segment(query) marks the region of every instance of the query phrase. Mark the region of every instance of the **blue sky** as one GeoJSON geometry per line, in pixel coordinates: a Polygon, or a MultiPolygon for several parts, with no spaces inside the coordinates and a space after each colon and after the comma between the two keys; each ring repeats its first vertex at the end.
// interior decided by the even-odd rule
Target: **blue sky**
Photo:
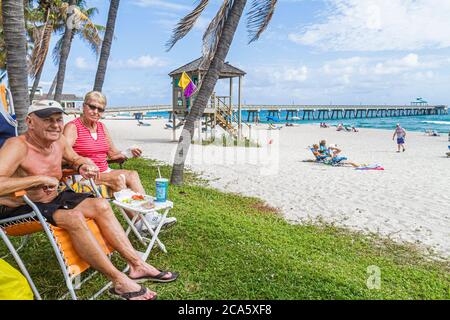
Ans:
{"type": "MultiPolygon", "coordinates": [[[[243,102],[249,104],[392,104],[406,104],[420,96],[435,104],[448,104],[450,75],[450,1],[445,0],[279,0],[276,12],[268,29],[258,41],[249,45],[244,16],[241,21],[226,61],[248,72],[243,81],[243,102]]],[[[121,0],[116,27],[116,31],[104,87],[110,106],[135,106],[171,103],[170,71],[201,56],[201,39],[203,32],[219,7],[222,1],[213,0],[192,31],[169,52],[165,52],[165,44],[177,22],[195,6],[196,0],[121,0]]],[[[64,92],[82,95],[92,88],[95,76],[97,59],[81,41],[75,40],[69,58],[64,92]]],[[[87,0],[88,6],[97,7],[100,12],[93,18],[96,23],[106,25],[109,1],[87,0]]],[[[46,63],[41,85],[47,90],[57,70],[50,57],[46,63]]],[[[228,83],[219,80],[216,94],[225,94],[228,83]]],[[[252,0],[248,0],[248,10],[252,0]]]]}

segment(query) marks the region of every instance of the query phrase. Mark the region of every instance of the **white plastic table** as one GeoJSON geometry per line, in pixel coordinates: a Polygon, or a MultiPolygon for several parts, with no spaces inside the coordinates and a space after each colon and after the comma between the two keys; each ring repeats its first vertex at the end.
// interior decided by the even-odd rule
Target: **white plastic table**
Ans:
{"type": "Polygon", "coordinates": [[[156,198],[153,198],[155,207],[151,209],[137,208],[126,203],[115,200],[112,201],[119,209],[122,215],[129,225],[126,231],[127,237],[131,230],[143,245],[147,245],[146,251],[141,255],[142,259],[146,261],[155,243],[155,241],[163,252],[167,253],[166,246],[157,238],[166,217],[169,212],[173,207],[173,202],[167,200],[166,202],[156,202],[156,198]],[[151,213],[157,213],[162,215],[161,220],[154,231],[152,227],[149,223],[145,218],[145,215],[151,213]],[[151,239],[146,237],[142,236],[135,226],[135,223],[139,217],[147,228],[147,229],[151,236],[151,239]],[[134,218],[130,219],[124,210],[130,211],[135,213],[134,218]]]}

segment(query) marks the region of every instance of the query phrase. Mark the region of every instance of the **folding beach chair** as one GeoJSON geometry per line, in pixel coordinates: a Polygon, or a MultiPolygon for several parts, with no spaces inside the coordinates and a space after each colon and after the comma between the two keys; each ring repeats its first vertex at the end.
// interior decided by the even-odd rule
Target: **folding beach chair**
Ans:
{"type": "MultiPolygon", "coordinates": [[[[36,299],[41,300],[39,292],[30,276],[28,271],[18,252],[23,248],[27,241],[29,235],[36,232],[43,231],[46,233],[61,269],[70,295],[72,299],[76,300],[77,296],[75,290],[92,277],[94,273],[80,282],[76,286],[74,283],[82,273],[90,267],[76,252],[68,234],[64,229],[53,226],[48,223],[34,203],[27,197],[25,192],[14,193],[17,197],[21,196],[24,200],[32,209],[30,213],[11,218],[0,219],[0,235],[2,239],[24,275],[28,281],[32,289],[36,299]],[[9,238],[14,236],[24,236],[20,245],[16,250],[9,238]]],[[[111,254],[113,250],[104,240],[98,227],[93,220],[87,218],[87,224],[102,248],[105,254],[111,254]]],[[[105,290],[96,293],[92,298],[95,298],[105,290]]]]}
{"type": "Polygon", "coordinates": [[[347,160],[347,158],[342,156],[337,156],[325,161],[325,163],[334,166],[338,166],[343,164],[340,162],[347,160]]]}
{"type": "Polygon", "coordinates": [[[65,177],[71,177],[63,180],[65,187],[77,192],[91,193],[98,198],[104,198],[114,204],[128,225],[126,232],[127,237],[132,231],[140,243],[146,248],[144,252],[139,252],[144,260],[147,259],[155,243],[156,243],[163,253],[167,253],[166,245],[161,241],[158,236],[162,226],[167,215],[173,207],[173,203],[171,201],[167,201],[164,203],[159,203],[155,202],[155,208],[151,210],[138,210],[135,208],[115,200],[111,190],[104,185],[98,185],[91,179],[88,181],[81,181],[73,183],[71,182],[79,180],[75,178],[76,173],[69,170],[65,177]],[[145,217],[146,214],[151,214],[156,213],[161,214],[160,223],[156,226],[151,226],[145,217]],[[136,228],[135,224],[138,218],[142,219],[144,225],[150,237],[144,235],[136,228]],[[131,211],[136,215],[132,218],[128,217],[126,210],[131,211]]]}
{"type": "MultiPolygon", "coordinates": [[[[49,240],[63,274],[68,291],[72,299],[76,300],[77,296],[75,290],[92,277],[95,273],[94,272],[76,285],[73,283],[78,279],[82,272],[86,271],[90,266],[77,254],[72,245],[69,235],[64,229],[56,227],[48,223],[37,207],[27,196],[25,191],[15,192],[14,196],[23,198],[24,202],[29,205],[31,209],[29,213],[14,217],[4,218],[0,216],[0,237],[5,244],[9,252],[4,258],[11,254],[25,277],[29,283],[34,295],[36,299],[40,300],[41,296],[19,254],[19,252],[25,245],[30,235],[36,232],[44,231],[49,240]],[[21,242],[17,249],[15,247],[9,237],[21,237],[21,242]]],[[[13,101],[6,87],[0,86],[0,93],[8,94],[8,96],[1,95],[2,105],[0,115],[0,149],[8,138],[15,136],[17,133],[17,123],[12,121],[14,112],[13,101]]],[[[104,240],[99,229],[94,220],[90,219],[86,219],[87,224],[105,253],[109,255],[112,253],[112,249],[104,240]]],[[[91,297],[95,298],[110,286],[107,285],[91,297]]]]}
{"type": "Polygon", "coordinates": [[[323,155],[317,154],[313,148],[310,148],[311,152],[312,152],[316,159],[316,162],[318,162],[333,166],[337,166],[341,165],[341,162],[347,160],[347,159],[348,158],[339,156],[333,157],[327,154],[323,155]]]}
{"type": "Polygon", "coordinates": [[[11,94],[9,90],[4,83],[0,83],[0,100],[1,104],[0,109],[0,146],[2,146],[6,139],[17,135],[17,124],[11,94]]]}
{"type": "Polygon", "coordinates": [[[310,147],[310,149],[314,156],[317,162],[324,162],[325,160],[326,159],[330,157],[327,155],[323,155],[317,154],[319,153],[315,151],[315,149],[310,147]]]}
{"type": "Polygon", "coordinates": [[[136,125],[141,126],[151,126],[151,124],[150,123],[146,123],[141,120],[138,120],[138,124],[136,125]]]}

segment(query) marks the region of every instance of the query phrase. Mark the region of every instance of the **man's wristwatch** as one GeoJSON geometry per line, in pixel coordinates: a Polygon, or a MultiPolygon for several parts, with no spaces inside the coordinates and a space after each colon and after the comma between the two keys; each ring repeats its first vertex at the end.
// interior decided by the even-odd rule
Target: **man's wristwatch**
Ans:
{"type": "Polygon", "coordinates": [[[77,169],[77,172],[80,173],[80,169],[84,164],[85,163],[81,164],[80,164],[77,169]]]}

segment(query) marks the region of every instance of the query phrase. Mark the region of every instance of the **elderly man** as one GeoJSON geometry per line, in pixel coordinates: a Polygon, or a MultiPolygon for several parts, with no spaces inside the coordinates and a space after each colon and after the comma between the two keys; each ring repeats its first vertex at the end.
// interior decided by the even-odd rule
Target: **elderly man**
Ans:
{"type": "Polygon", "coordinates": [[[400,151],[400,148],[402,148],[403,152],[405,151],[405,147],[404,145],[405,143],[406,133],[405,129],[401,127],[399,123],[397,123],[392,139],[393,141],[396,135],[397,137],[397,144],[398,148],[397,153],[401,152],[400,151]]]}
{"type": "Polygon", "coordinates": [[[61,164],[63,159],[86,178],[96,177],[99,169],[88,159],[78,156],[69,145],[62,133],[64,125],[63,120],[63,109],[57,101],[44,100],[30,106],[26,120],[28,129],[25,134],[9,139],[0,150],[0,216],[5,217],[15,216],[29,212],[30,208],[20,200],[10,195],[16,191],[26,189],[30,199],[35,202],[49,223],[65,229],[71,237],[75,249],[80,256],[94,268],[109,278],[114,283],[110,293],[126,299],[153,300],[157,294],[136,283],[137,280],[148,280],[160,282],[169,282],[177,279],[178,273],[162,272],[141,260],[132,246],[107,201],[71,191],[64,191],[58,194],[57,188],[62,175],[61,164]],[[126,275],[115,268],[101,248],[85,222],[85,218],[93,218],[107,242],[123,256],[130,266],[130,273],[126,275]]]}

